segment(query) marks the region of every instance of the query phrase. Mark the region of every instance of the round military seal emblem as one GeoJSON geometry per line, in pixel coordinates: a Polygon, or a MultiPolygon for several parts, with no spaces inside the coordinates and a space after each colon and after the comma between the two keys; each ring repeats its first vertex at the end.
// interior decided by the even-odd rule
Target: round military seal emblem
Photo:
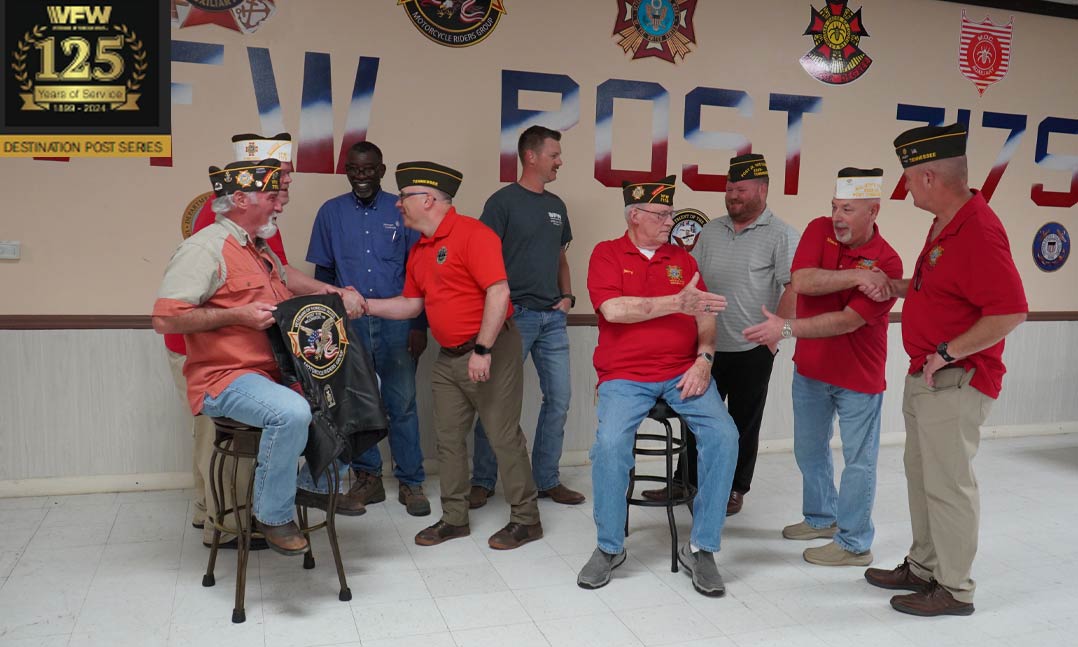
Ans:
{"type": "Polygon", "coordinates": [[[502,0],[398,0],[398,5],[404,5],[406,14],[414,26],[427,38],[439,44],[450,47],[466,47],[474,45],[485,39],[497,26],[502,15],[506,13],[502,0]]]}
{"type": "Polygon", "coordinates": [[[618,37],[618,45],[627,53],[633,53],[632,58],[657,57],[675,63],[691,51],[690,44],[695,44],[693,21],[697,0],[620,0],[613,35],[618,37]]]}
{"type": "Polygon", "coordinates": [[[1032,249],[1035,262],[1039,269],[1046,272],[1052,272],[1061,268],[1069,257],[1070,246],[1069,233],[1063,225],[1050,221],[1039,229],[1034,239],[1032,249]]]}
{"type": "Polygon", "coordinates": [[[703,227],[709,222],[709,218],[702,212],[696,209],[686,208],[675,211],[674,223],[669,236],[669,242],[690,252],[695,246],[703,227]]]}
{"type": "Polygon", "coordinates": [[[212,191],[201,194],[193,199],[184,210],[181,221],[181,235],[185,239],[191,236],[194,232],[194,227],[199,214],[207,203],[213,200],[214,193],[212,191]]]}
{"type": "Polygon", "coordinates": [[[287,333],[290,340],[292,354],[303,361],[312,376],[317,379],[325,379],[331,376],[343,365],[348,342],[345,321],[326,305],[315,303],[303,307],[296,314],[287,333]]]}

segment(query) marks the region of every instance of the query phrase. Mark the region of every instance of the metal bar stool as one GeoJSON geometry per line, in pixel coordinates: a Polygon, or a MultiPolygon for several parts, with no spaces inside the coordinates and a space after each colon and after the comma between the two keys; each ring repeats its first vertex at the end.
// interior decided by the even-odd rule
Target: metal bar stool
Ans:
{"type": "MultiPolygon", "coordinates": [[[[217,430],[210,462],[210,488],[216,511],[215,517],[208,520],[213,524],[214,530],[207,570],[202,583],[204,587],[215,586],[214,570],[221,534],[226,533],[237,535],[237,578],[232,623],[242,623],[246,620],[244,607],[246,575],[251,539],[255,535],[252,518],[254,470],[252,468],[245,499],[241,502],[237,495],[236,480],[240,460],[250,460],[257,466],[257,457],[262,430],[227,418],[212,418],[217,430]],[[224,477],[228,457],[232,458],[230,468],[231,486],[226,493],[224,477]],[[231,526],[225,521],[233,512],[238,527],[231,526]],[[231,494],[230,506],[225,494],[231,494]]],[[[340,585],[339,600],[348,602],[353,597],[346,582],[335,527],[335,506],[340,484],[339,474],[333,461],[323,474],[328,477],[330,494],[324,521],[310,525],[307,507],[297,505],[296,509],[300,530],[308,541],[308,548],[303,559],[303,568],[309,570],[315,567],[310,533],[326,527],[340,585]]]]}
{"type": "Polygon", "coordinates": [[[691,433],[685,423],[663,399],[659,399],[649,412],[647,418],[661,422],[665,428],[665,435],[638,432],[634,438],[633,455],[656,456],[664,456],[666,467],[665,476],[637,475],[635,466],[630,470],[629,485],[626,495],[626,511],[625,536],[629,535],[628,522],[628,511],[630,505],[666,508],[671,537],[671,572],[678,572],[678,535],[673,510],[676,505],[688,504],[691,512],[692,503],[697,491],[696,486],[690,485],[687,480],[687,470],[683,470],[679,485],[683,488],[685,495],[674,498],[668,496],[666,501],[653,501],[642,498],[633,498],[635,487],[638,482],[652,482],[665,484],[668,495],[672,492],[674,482],[673,456],[681,456],[686,452],[685,433],[691,433]],[[663,442],[663,446],[655,448],[638,447],[640,440],[663,442]],[[682,436],[675,439],[670,419],[678,419],[682,436]]]}

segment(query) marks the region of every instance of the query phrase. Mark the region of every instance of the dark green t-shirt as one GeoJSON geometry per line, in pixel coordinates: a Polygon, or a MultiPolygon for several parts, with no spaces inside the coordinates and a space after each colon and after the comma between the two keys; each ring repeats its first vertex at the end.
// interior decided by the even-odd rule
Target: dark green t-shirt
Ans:
{"type": "Polygon", "coordinates": [[[561,251],[573,238],[565,204],[559,197],[547,191],[535,193],[514,182],[495,192],[486,202],[480,220],[495,231],[503,242],[503,254],[513,304],[536,310],[549,310],[555,305],[561,294],[558,284],[561,251]]]}

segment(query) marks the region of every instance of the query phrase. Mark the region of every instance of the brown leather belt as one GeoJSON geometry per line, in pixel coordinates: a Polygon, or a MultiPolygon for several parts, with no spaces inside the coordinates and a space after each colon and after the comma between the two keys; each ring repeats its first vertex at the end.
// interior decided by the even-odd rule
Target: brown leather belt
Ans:
{"type": "Polygon", "coordinates": [[[442,347],[442,352],[454,357],[460,357],[474,350],[476,342],[474,338],[458,346],[452,347],[442,347]]]}

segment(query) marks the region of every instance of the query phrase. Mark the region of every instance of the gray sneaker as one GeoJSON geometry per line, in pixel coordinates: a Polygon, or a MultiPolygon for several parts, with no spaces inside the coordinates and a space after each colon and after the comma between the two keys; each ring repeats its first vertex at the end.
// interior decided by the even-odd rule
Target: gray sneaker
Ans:
{"type": "Polygon", "coordinates": [[[613,569],[624,563],[627,557],[627,551],[623,549],[618,555],[609,555],[597,547],[591,557],[579,573],[577,583],[581,588],[590,589],[598,589],[609,583],[613,569]]]}
{"type": "Polygon", "coordinates": [[[693,585],[696,591],[706,596],[713,597],[722,597],[725,593],[725,585],[715,563],[713,553],[701,550],[695,553],[691,551],[690,545],[686,543],[678,553],[678,560],[685,569],[691,576],[693,585]]]}

